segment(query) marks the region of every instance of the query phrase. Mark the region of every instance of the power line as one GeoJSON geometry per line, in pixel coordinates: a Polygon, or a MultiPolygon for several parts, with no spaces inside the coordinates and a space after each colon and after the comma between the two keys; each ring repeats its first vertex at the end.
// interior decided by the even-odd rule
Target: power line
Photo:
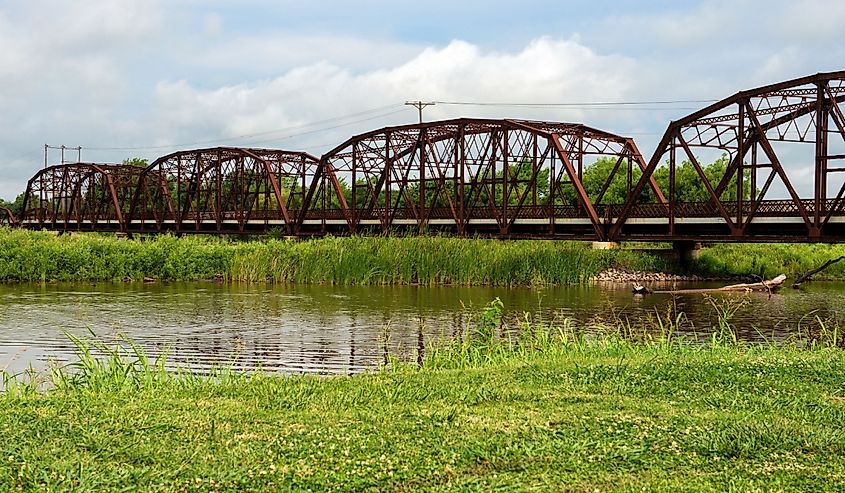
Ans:
{"type": "Polygon", "coordinates": [[[456,101],[438,101],[433,103],[445,105],[478,106],[534,107],[592,107],[615,106],[634,106],[657,105],[684,104],[712,103],[719,100],[666,100],[644,101],[609,101],[587,102],[547,103],[496,102],[456,101]]]}
{"type": "Polygon", "coordinates": [[[350,125],[364,122],[385,117],[404,112],[404,108],[386,113],[377,115],[371,117],[333,126],[316,129],[280,137],[273,139],[249,142],[252,144],[260,144],[269,142],[273,142],[316,133],[339,128],[350,125]]]}
{"type": "MultiPolygon", "coordinates": [[[[282,140],[338,128],[397,114],[404,110],[395,110],[385,113],[378,113],[395,108],[401,103],[394,103],[389,105],[369,109],[363,111],[292,126],[230,137],[163,145],[112,147],[83,146],[86,150],[95,151],[151,151],[220,143],[252,138],[299,129],[304,129],[328,123],[341,121],[360,116],[378,114],[365,118],[278,137],[273,139],[251,141],[252,145],[282,140]]],[[[516,107],[531,108],[576,108],[594,110],[661,111],[694,110],[699,108],[673,107],[651,108],[647,105],[668,105],[690,103],[710,103],[718,100],[658,100],[654,101],[613,101],[549,103],[491,102],[465,101],[408,101],[403,104],[418,108],[420,124],[422,120],[422,112],[423,108],[437,104],[457,106],[516,107]]]]}
{"type": "Polygon", "coordinates": [[[692,111],[699,110],[699,107],[645,107],[641,106],[633,107],[620,107],[602,106],[594,107],[575,106],[571,107],[561,106],[548,106],[539,105],[535,106],[519,106],[522,108],[527,108],[531,109],[555,111],[566,110],[591,111],[620,111],[633,112],[637,111],[650,112],[667,112],[683,110],[684,111],[692,111]]]}
{"type": "MultiPolygon", "coordinates": [[[[84,146],[85,149],[91,151],[120,151],[143,150],[158,150],[192,146],[239,140],[304,128],[336,121],[340,121],[358,116],[366,115],[396,107],[398,103],[393,104],[359,112],[298,125],[271,130],[236,136],[200,141],[163,145],[136,146],[120,147],[106,147],[84,146]]],[[[337,128],[393,114],[403,110],[397,110],[384,115],[380,115],[370,118],[348,122],[327,128],[328,129],[337,128]]],[[[321,131],[322,128],[313,131],[321,131]]]]}

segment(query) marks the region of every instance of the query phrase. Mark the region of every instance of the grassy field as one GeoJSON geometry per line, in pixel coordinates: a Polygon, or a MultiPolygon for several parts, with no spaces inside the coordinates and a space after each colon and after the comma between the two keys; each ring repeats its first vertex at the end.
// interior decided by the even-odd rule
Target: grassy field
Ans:
{"type": "MultiPolygon", "coordinates": [[[[120,240],[111,235],[79,234],[60,236],[47,232],[0,229],[0,281],[49,281],[140,280],[146,277],[161,280],[187,280],[216,279],[237,282],[315,283],[330,284],[375,284],[546,285],[583,283],[608,267],[647,272],[663,271],[711,276],[745,276],[753,274],[770,278],[781,273],[794,277],[845,253],[845,246],[792,244],[766,245],[716,245],[703,249],[700,260],[683,269],[673,264],[664,256],[635,249],[638,244],[627,244],[616,250],[592,250],[589,243],[538,241],[507,241],[437,237],[358,237],[328,238],[300,241],[260,238],[245,240],[204,236],[160,236],[136,240],[120,240]]],[[[845,280],[845,261],[818,275],[817,279],[845,280]]]]}
{"type": "Polygon", "coordinates": [[[129,346],[124,352],[100,347],[107,357],[95,360],[84,341],[78,341],[81,361],[73,373],[59,370],[52,374],[53,390],[39,391],[25,378],[7,381],[7,391],[0,396],[0,490],[51,491],[693,491],[844,491],[845,479],[845,359],[838,330],[785,347],[741,345],[717,330],[709,346],[692,346],[670,336],[619,338],[619,328],[588,337],[565,327],[524,327],[515,345],[493,335],[499,333],[501,308],[492,303],[480,315],[472,335],[431,349],[421,367],[397,363],[376,373],[347,377],[245,375],[222,371],[211,378],[166,372],[129,346]]]}

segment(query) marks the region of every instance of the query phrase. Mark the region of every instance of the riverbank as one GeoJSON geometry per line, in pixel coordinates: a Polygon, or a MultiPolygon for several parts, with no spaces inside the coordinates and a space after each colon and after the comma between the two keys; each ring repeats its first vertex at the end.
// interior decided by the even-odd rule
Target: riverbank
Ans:
{"type": "MultiPolygon", "coordinates": [[[[832,258],[845,254],[845,246],[789,244],[765,245],[715,245],[702,249],[699,259],[684,267],[679,266],[660,250],[649,251],[624,247],[612,250],[591,250],[589,242],[509,241],[439,237],[362,237],[326,238],[301,241],[261,238],[242,240],[204,236],[175,237],[166,235],[133,240],[118,239],[112,235],[91,233],[59,236],[52,233],[0,228],[0,281],[48,282],[53,281],[135,281],[148,280],[171,281],[214,280],[220,281],[329,284],[542,286],[586,283],[606,277],[608,272],[629,273],[619,281],[745,278],[753,274],[769,278],[782,273],[794,278],[832,258]]],[[[844,261],[819,274],[816,279],[845,280],[844,261]]]]}
{"type": "Polygon", "coordinates": [[[534,241],[504,241],[439,237],[333,237],[303,241],[257,238],[242,241],[208,236],[187,236],[180,238],[166,235],[133,240],[118,239],[111,235],[79,234],[60,236],[47,232],[0,229],[0,281],[58,281],[141,280],[145,278],[164,281],[216,279],[220,281],[331,284],[353,284],[486,285],[501,286],[575,284],[587,282],[600,271],[615,265],[641,271],[660,271],[669,268],[669,263],[657,255],[627,250],[591,250],[589,243],[534,241]]]}
{"type": "Polygon", "coordinates": [[[80,341],[80,364],[73,374],[57,370],[52,376],[54,390],[37,392],[22,381],[0,396],[0,429],[5,437],[0,464],[0,490],[49,491],[79,490],[118,491],[130,486],[146,491],[363,491],[471,491],[500,489],[518,491],[841,491],[845,486],[845,389],[842,384],[845,356],[833,337],[798,346],[742,345],[717,335],[709,346],[689,346],[667,334],[660,338],[582,337],[564,328],[526,330],[517,346],[502,344],[489,336],[499,322],[495,303],[481,314],[473,338],[439,347],[428,353],[421,367],[398,363],[377,373],[348,377],[246,375],[222,371],[212,378],[166,372],[130,348],[95,361],[80,341]]]}

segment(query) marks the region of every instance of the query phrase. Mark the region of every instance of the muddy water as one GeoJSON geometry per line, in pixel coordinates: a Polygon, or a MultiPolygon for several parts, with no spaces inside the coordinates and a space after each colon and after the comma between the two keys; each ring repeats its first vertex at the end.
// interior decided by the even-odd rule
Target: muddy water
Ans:
{"type": "Polygon", "coordinates": [[[796,332],[799,325],[810,326],[817,316],[840,324],[845,316],[845,283],[816,283],[799,292],[788,289],[770,298],[764,295],[728,295],[709,300],[701,295],[632,297],[626,285],[564,287],[541,289],[516,288],[279,286],[263,285],[224,285],[211,283],[83,284],[24,284],[0,285],[0,368],[16,374],[31,366],[44,369],[51,361],[62,365],[73,358],[73,347],[64,332],[84,336],[93,333],[106,341],[125,336],[138,343],[153,356],[167,352],[169,364],[201,369],[222,365],[287,372],[353,373],[379,366],[386,350],[406,358],[432,340],[449,337],[466,324],[472,310],[499,296],[513,319],[526,311],[539,321],[571,319],[584,326],[597,321],[626,320],[636,326],[651,327],[658,314],[665,319],[683,311],[688,317],[682,332],[708,338],[717,315],[712,303],[727,303],[738,308],[733,320],[742,338],[783,340],[796,332]]]}

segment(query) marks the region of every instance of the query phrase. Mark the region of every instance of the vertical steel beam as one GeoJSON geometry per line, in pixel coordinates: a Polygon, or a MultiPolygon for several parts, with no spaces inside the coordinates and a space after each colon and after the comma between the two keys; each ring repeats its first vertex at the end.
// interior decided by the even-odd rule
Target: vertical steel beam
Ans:
{"type": "Polygon", "coordinates": [[[768,139],[753,109],[750,104],[746,104],[746,109],[749,119],[753,126],[757,134],[757,139],[769,159],[773,169],[777,172],[788,191],[793,202],[796,206],[807,228],[808,236],[812,238],[819,236],[819,231],[809,217],[803,203],[793,187],[784,170],[774,149],[768,139]]]}
{"type": "Polygon", "coordinates": [[[816,138],[815,139],[815,164],[814,168],[815,186],[814,209],[814,224],[816,228],[821,228],[822,224],[822,219],[825,215],[823,209],[826,205],[827,173],[827,123],[829,118],[825,100],[825,84],[817,82],[815,117],[816,138]]]}
{"type": "Polygon", "coordinates": [[[460,123],[458,133],[459,155],[456,161],[456,165],[460,167],[459,178],[459,225],[458,234],[464,237],[467,233],[466,228],[467,218],[465,188],[465,173],[467,165],[466,156],[466,134],[465,123],[460,123]]]}
{"type": "Polygon", "coordinates": [[[669,200],[669,235],[674,237],[675,233],[676,203],[677,205],[676,176],[676,148],[675,137],[673,137],[670,144],[669,173],[669,191],[670,195],[669,200]]]}
{"type": "MultiPolygon", "coordinates": [[[[736,218],[735,225],[743,225],[743,195],[744,191],[743,176],[744,159],[745,151],[745,106],[742,102],[738,102],[738,131],[737,136],[738,158],[736,170],[737,183],[736,186],[736,218]]],[[[721,198],[721,194],[717,194],[717,198],[721,198]]]]}
{"type": "Polygon", "coordinates": [[[510,136],[508,128],[504,127],[501,132],[503,136],[502,141],[503,144],[502,149],[503,169],[502,174],[502,211],[499,223],[500,234],[507,235],[509,231],[508,211],[510,171],[509,142],[510,136]]]}
{"type": "Polygon", "coordinates": [[[419,128],[417,144],[419,152],[419,196],[417,224],[418,231],[422,232],[425,226],[425,218],[427,215],[426,198],[426,190],[427,184],[426,177],[427,155],[424,143],[428,136],[426,128],[419,128]]]}

